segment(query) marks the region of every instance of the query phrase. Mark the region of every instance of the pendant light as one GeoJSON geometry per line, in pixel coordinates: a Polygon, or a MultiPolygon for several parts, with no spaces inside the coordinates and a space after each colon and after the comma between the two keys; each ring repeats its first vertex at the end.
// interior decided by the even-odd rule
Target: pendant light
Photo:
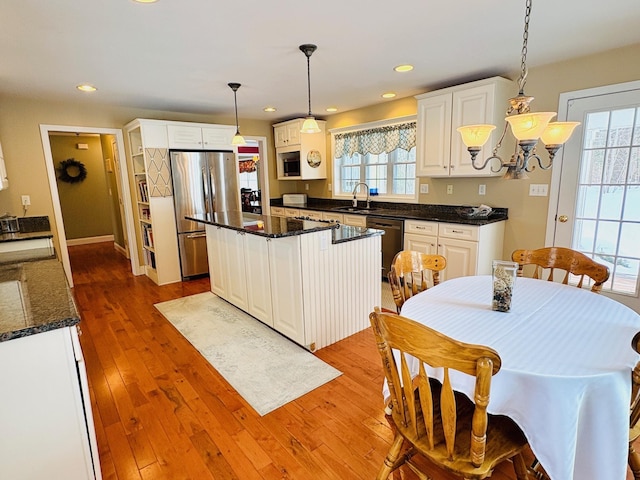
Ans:
{"type": "Polygon", "coordinates": [[[299,46],[299,49],[304,53],[307,58],[307,66],[308,88],[308,116],[306,117],[301,129],[301,133],[317,133],[321,131],[319,127],[317,122],[312,114],[311,109],[311,98],[310,75],[310,58],[313,53],[317,48],[317,46],[312,44],[304,44],[299,46]]]}
{"type": "Polygon", "coordinates": [[[242,136],[239,131],[238,117],[237,108],[237,91],[241,85],[240,83],[229,83],[228,86],[233,90],[234,94],[235,116],[236,128],[236,132],[232,140],[232,145],[243,145],[246,143],[244,138],[242,136]]]}

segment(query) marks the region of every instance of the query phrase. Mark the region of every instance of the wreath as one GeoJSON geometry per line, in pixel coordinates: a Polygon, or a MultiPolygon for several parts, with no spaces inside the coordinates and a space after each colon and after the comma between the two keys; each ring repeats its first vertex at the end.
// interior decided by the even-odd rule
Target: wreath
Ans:
{"type": "Polygon", "coordinates": [[[60,162],[59,172],[59,180],[69,183],[75,183],[82,182],[87,176],[87,170],[84,164],[72,158],[65,160],[60,162]]]}

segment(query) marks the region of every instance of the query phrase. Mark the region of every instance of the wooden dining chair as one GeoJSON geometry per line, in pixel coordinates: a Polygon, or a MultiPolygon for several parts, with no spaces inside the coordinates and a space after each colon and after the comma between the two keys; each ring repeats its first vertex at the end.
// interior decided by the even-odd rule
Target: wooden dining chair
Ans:
{"type": "Polygon", "coordinates": [[[568,248],[560,247],[546,247],[533,250],[515,250],[512,254],[512,261],[519,263],[518,276],[523,276],[524,265],[534,265],[533,278],[542,278],[544,274],[544,269],[549,269],[547,280],[553,281],[555,269],[565,271],[562,283],[567,285],[570,274],[579,277],[577,287],[582,288],[584,277],[587,276],[593,280],[591,291],[600,294],[603,284],[609,279],[609,268],[596,262],[582,253],[568,248]]]}
{"type": "MultiPolygon", "coordinates": [[[[640,480],[640,454],[636,452],[633,444],[640,436],[640,361],[638,361],[632,372],[632,390],[630,412],[630,421],[629,444],[628,463],[635,480],[640,480]]],[[[632,347],[637,353],[640,353],[640,331],[633,336],[632,347]]]]}
{"type": "Polygon", "coordinates": [[[406,300],[417,293],[427,289],[430,281],[432,286],[439,285],[439,272],[443,270],[446,266],[446,258],[440,255],[429,254],[408,250],[404,250],[397,253],[392,262],[388,277],[397,311],[399,313],[402,306],[406,300]]]}
{"type": "Polygon", "coordinates": [[[370,317],[390,393],[390,418],[396,435],[376,479],[386,480],[391,472],[405,464],[421,479],[428,479],[427,475],[420,466],[419,455],[426,457],[434,464],[465,479],[483,479],[490,476],[494,468],[503,461],[511,458],[518,480],[528,479],[527,469],[522,453],[527,444],[525,436],[516,424],[508,416],[487,414],[492,376],[500,370],[501,360],[497,352],[488,347],[463,343],[407,318],[391,313],[383,313],[377,307],[370,317]],[[475,377],[475,392],[473,401],[452,389],[448,373],[454,370],[475,377]],[[443,383],[429,377],[425,365],[443,370],[443,383]],[[409,370],[410,357],[414,357],[419,364],[417,376],[413,379],[409,370]],[[409,446],[402,452],[404,443],[409,446]]]}

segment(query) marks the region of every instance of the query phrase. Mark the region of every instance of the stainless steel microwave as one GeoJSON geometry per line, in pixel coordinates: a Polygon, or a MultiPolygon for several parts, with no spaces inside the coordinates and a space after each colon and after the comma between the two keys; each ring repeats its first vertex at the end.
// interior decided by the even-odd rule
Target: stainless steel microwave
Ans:
{"type": "Polygon", "coordinates": [[[294,151],[292,152],[282,153],[280,154],[282,162],[283,171],[283,175],[287,177],[297,177],[301,176],[300,155],[300,151],[294,151]]]}

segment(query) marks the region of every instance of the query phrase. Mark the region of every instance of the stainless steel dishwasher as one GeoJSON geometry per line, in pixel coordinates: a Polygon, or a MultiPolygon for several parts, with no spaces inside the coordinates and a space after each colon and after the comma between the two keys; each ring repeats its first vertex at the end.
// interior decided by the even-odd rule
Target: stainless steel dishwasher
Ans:
{"type": "Polygon", "coordinates": [[[386,280],[393,259],[396,254],[403,249],[403,234],[404,220],[390,219],[383,217],[367,216],[367,227],[382,230],[385,232],[382,238],[382,270],[381,274],[382,278],[386,280]]]}

